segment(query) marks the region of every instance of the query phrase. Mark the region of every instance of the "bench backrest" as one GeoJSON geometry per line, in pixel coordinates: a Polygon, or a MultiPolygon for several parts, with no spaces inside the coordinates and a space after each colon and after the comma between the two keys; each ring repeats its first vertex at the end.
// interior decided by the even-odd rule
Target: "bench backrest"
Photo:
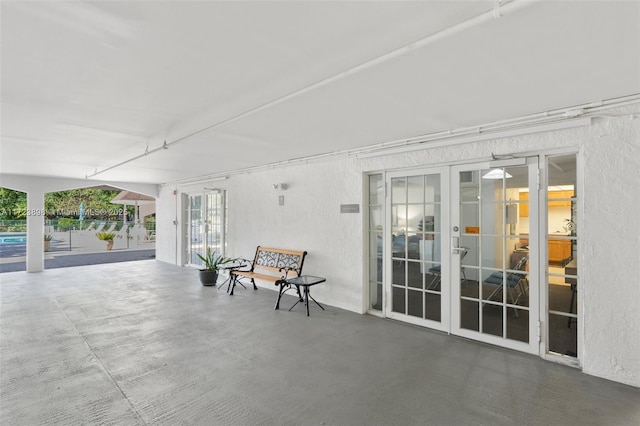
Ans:
{"type": "Polygon", "coordinates": [[[280,271],[281,268],[286,268],[290,270],[289,273],[297,276],[301,276],[303,264],[307,253],[306,251],[299,251],[274,248],[270,248],[258,246],[256,252],[253,264],[252,271],[264,270],[284,274],[284,270],[280,271]]]}

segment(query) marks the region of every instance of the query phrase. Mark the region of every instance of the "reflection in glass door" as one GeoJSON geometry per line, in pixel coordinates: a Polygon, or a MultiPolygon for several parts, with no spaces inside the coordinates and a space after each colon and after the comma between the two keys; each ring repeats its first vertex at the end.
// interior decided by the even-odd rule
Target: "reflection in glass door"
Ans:
{"type": "Polygon", "coordinates": [[[205,244],[206,239],[205,235],[204,212],[203,195],[199,194],[197,195],[190,195],[189,198],[188,210],[189,226],[187,252],[187,263],[197,265],[202,264],[197,254],[204,255],[205,253],[205,244]]]}
{"type": "Polygon", "coordinates": [[[386,277],[387,289],[386,313],[388,317],[444,330],[448,330],[448,274],[443,263],[443,244],[442,232],[444,222],[448,223],[447,209],[442,199],[443,186],[447,180],[442,178],[446,170],[431,170],[413,175],[404,172],[387,174],[387,186],[389,193],[388,207],[390,212],[387,222],[386,257],[387,273],[386,277]]]}
{"type": "Polygon", "coordinates": [[[225,190],[216,190],[212,192],[201,194],[189,194],[187,217],[189,221],[187,248],[187,263],[194,265],[200,265],[203,263],[198,256],[198,254],[204,255],[208,248],[219,254],[224,254],[225,242],[226,220],[225,190]]]}
{"type": "Polygon", "coordinates": [[[529,252],[536,244],[537,223],[535,214],[530,216],[533,220],[525,222],[519,219],[518,211],[526,208],[534,212],[538,205],[533,199],[534,208],[529,208],[529,200],[523,201],[518,197],[522,188],[529,189],[531,181],[535,181],[537,176],[537,158],[532,158],[526,165],[524,159],[513,161],[522,165],[492,167],[488,164],[468,167],[456,167],[452,173],[452,183],[456,189],[452,194],[452,284],[453,310],[452,333],[491,343],[534,353],[538,352],[537,328],[538,324],[537,293],[529,288],[535,274],[531,272],[536,256],[530,257],[529,252]]]}
{"type": "Polygon", "coordinates": [[[368,179],[368,184],[369,188],[368,195],[368,223],[369,259],[368,266],[369,270],[368,277],[369,285],[368,289],[369,303],[367,309],[375,311],[381,312],[383,308],[383,233],[384,216],[383,213],[385,196],[384,193],[385,184],[382,174],[371,174],[368,179]]]}

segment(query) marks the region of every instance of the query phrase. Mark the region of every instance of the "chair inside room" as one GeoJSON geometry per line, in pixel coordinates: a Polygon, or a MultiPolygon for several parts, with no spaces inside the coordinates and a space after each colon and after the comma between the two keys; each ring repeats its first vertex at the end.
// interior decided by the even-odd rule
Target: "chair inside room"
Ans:
{"type": "Polygon", "coordinates": [[[404,260],[406,256],[405,248],[406,246],[406,235],[398,235],[392,237],[392,257],[394,258],[394,262],[397,262],[397,267],[400,268],[404,264],[404,260]]]}
{"type": "Polygon", "coordinates": [[[406,237],[405,235],[398,235],[392,237],[392,255],[395,257],[405,257],[405,253],[406,237]]]}
{"type": "MultiPolygon", "coordinates": [[[[439,288],[441,283],[441,265],[436,265],[428,269],[428,271],[432,276],[431,280],[427,286],[427,290],[435,290],[439,288]]],[[[460,263],[464,259],[468,252],[469,251],[465,249],[460,251],[460,263]]],[[[461,272],[462,278],[461,282],[465,282],[467,278],[466,279],[465,269],[461,265],[461,272]]]]}
{"type": "MultiPolygon", "coordinates": [[[[528,296],[528,284],[526,267],[529,257],[527,254],[515,262],[507,273],[506,281],[507,285],[507,302],[516,305],[520,299],[528,296]],[[522,271],[520,272],[513,272],[515,271],[522,271]]],[[[495,297],[502,292],[505,279],[502,271],[495,271],[482,282],[485,285],[496,287],[486,300],[494,300],[495,297]]],[[[518,311],[514,308],[516,316],[518,316],[518,311]]]]}

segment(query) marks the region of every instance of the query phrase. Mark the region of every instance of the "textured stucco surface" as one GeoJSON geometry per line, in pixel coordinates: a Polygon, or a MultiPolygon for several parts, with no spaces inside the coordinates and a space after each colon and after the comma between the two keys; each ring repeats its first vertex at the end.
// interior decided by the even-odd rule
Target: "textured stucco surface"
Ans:
{"type": "MultiPolygon", "coordinates": [[[[544,153],[561,148],[576,149],[583,164],[582,186],[584,196],[579,210],[580,238],[578,258],[580,266],[580,290],[577,297],[584,320],[580,328],[582,344],[581,362],[584,372],[640,387],[640,287],[636,269],[640,262],[640,189],[640,120],[626,118],[595,118],[592,126],[460,145],[367,159],[350,157],[233,176],[222,184],[229,192],[229,250],[232,255],[252,256],[257,245],[303,249],[309,252],[304,273],[327,276],[327,284],[313,294],[321,302],[356,312],[363,312],[365,291],[363,218],[367,208],[363,204],[363,173],[468,161],[473,162],[490,159],[491,154],[528,153],[544,153]],[[360,214],[339,214],[339,204],[360,204],[360,214]],[[290,186],[285,192],[274,191],[272,184],[283,182],[290,186]],[[278,206],[278,195],[285,195],[285,206],[278,206]]],[[[159,204],[159,239],[176,232],[170,224],[176,215],[176,196],[169,194],[174,189],[183,192],[194,188],[176,187],[162,189],[159,204]]],[[[172,243],[157,243],[158,259],[174,263],[176,257],[172,243]]]]}
{"type": "Polygon", "coordinates": [[[584,296],[579,300],[583,303],[584,323],[584,340],[583,367],[585,372],[640,387],[640,281],[637,273],[640,258],[640,120],[606,121],[596,128],[584,140],[585,174],[584,186],[585,190],[583,226],[580,235],[583,243],[580,260],[584,266],[581,274],[584,296]]]}

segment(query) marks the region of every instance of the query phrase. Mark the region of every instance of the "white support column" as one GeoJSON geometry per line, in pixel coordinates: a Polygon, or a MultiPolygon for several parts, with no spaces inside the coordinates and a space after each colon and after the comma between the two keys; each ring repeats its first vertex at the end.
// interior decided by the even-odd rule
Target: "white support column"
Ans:
{"type": "Polygon", "coordinates": [[[44,222],[45,217],[44,200],[44,193],[40,191],[27,191],[27,234],[26,267],[26,272],[42,272],[44,269],[44,222]]]}

